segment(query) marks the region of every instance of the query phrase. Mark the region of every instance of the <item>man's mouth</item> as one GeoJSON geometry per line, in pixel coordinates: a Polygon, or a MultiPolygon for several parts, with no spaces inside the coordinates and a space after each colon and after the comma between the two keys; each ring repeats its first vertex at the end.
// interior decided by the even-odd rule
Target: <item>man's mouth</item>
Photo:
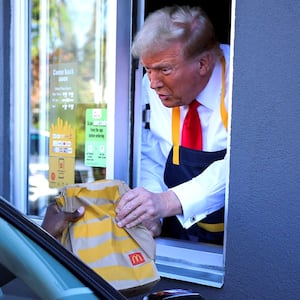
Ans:
{"type": "Polygon", "coordinates": [[[168,95],[158,94],[159,98],[163,101],[164,101],[168,100],[169,96],[168,95]]]}

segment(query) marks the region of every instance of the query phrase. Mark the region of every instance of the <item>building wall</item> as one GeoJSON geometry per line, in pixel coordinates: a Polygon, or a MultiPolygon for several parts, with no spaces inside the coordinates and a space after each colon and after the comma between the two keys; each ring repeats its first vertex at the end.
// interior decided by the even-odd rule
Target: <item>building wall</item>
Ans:
{"type": "Polygon", "coordinates": [[[268,0],[237,1],[236,5],[235,46],[232,127],[231,161],[228,230],[225,285],[223,291],[225,296],[218,299],[298,299],[300,292],[299,282],[300,274],[300,233],[299,229],[300,213],[300,161],[298,151],[300,144],[299,134],[300,96],[299,68],[300,25],[299,18],[300,4],[298,0],[275,1],[268,0]]]}
{"type": "MultiPolygon", "coordinates": [[[[249,1],[236,0],[235,47],[232,126],[231,160],[228,228],[226,251],[226,270],[225,283],[223,289],[217,289],[169,280],[164,280],[160,283],[162,287],[183,287],[198,290],[207,299],[252,299],[298,299],[300,292],[298,281],[300,277],[299,225],[300,221],[299,143],[300,90],[299,86],[299,27],[300,0],[270,1],[253,0],[249,1]]],[[[10,130],[9,107],[9,32],[10,26],[9,1],[0,1],[0,144],[0,194],[9,196],[9,145],[10,130]]]]}

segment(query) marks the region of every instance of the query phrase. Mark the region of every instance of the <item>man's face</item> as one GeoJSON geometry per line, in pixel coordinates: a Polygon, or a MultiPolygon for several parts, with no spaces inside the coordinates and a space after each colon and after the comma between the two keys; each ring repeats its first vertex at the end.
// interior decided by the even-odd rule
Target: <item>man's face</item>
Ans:
{"type": "Polygon", "coordinates": [[[200,71],[201,65],[199,59],[185,60],[181,51],[182,47],[180,43],[177,43],[168,49],[154,54],[141,56],[141,61],[147,72],[150,82],[150,87],[155,90],[163,104],[167,107],[172,107],[184,105],[188,105],[200,92],[206,84],[206,81],[200,71]]]}

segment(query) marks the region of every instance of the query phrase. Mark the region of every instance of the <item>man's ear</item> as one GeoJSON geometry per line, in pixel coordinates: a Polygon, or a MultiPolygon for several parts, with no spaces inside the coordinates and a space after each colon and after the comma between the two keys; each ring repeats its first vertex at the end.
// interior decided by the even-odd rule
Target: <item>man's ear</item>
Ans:
{"type": "Polygon", "coordinates": [[[203,54],[199,57],[199,67],[200,75],[203,76],[207,75],[207,73],[209,73],[211,69],[212,60],[212,56],[211,53],[207,52],[203,54]]]}

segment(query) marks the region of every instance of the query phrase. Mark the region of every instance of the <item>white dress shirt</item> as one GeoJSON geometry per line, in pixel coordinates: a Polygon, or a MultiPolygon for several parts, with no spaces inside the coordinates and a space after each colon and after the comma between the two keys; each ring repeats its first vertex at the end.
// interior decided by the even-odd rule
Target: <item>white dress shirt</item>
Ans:
{"type": "MultiPolygon", "coordinates": [[[[142,133],[141,160],[141,176],[139,184],[152,192],[160,192],[168,190],[167,186],[164,183],[163,177],[165,165],[168,155],[172,147],[172,109],[166,107],[162,104],[155,91],[150,88],[150,83],[147,75],[145,75],[143,81],[143,103],[150,103],[150,129],[143,129],[142,133]]],[[[224,206],[225,192],[225,186],[228,169],[228,155],[223,159],[213,163],[199,175],[188,181],[170,189],[175,192],[181,203],[183,214],[177,216],[183,227],[188,228],[208,215],[224,206]]],[[[206,87],[196,98],[201,104],[198,109],[202,127],[203,151],[218,151],[227,148],[227,132],[221,119],[220,108],[220,100],[222,85],[222,69],[221,62],[219,60],[214,69],[210,79],[206,87]]],[[[229,55],[229,45],[221,45],[224,55],[226,63],[225,82],[225,105],[228,109],[229,55]]],[[[188,106],[180,107],[181,124],[187,112],[188,106]]]]}

